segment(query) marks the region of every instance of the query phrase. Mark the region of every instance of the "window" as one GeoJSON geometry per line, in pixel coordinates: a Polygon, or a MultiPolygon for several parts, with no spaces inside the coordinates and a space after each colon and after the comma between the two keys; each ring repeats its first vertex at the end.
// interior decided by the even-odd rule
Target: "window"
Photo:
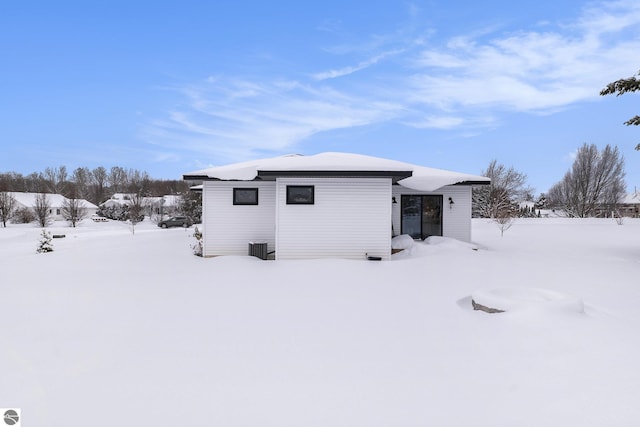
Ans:
{"type": "Polygon", "coordinates": [[[258,205],[258,188],[233,188],[233,205],[258,205]]]}
{"type": "Polygon", "coordinates": [[[286,189],[286,204],[314,204],[314,186],[307,186],[289,185],[286,189]]]}

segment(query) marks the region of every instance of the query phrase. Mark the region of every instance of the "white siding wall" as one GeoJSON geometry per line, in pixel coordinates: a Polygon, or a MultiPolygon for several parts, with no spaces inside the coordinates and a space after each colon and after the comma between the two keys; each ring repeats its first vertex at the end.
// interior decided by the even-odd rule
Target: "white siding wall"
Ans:
{"type": "Polygon", "coordinates": [[[401,230],[401,195],[443,195],[443,236],[449,237],[468,242],[471,242],[471,186],[446,186],[434,192],[425,192],[415,191],[398,185],[394,185],[392,191],[398,203],[393,205],[393,226],[395,234],[400,234],[401,230]],[[449,204],[449,196],[454,202],[453,206],[449,204]]]}
{"type": "Polygon", "coordinates": [[[391,235],[391,180],[387,178],[277,178],[277,232],[276,259],[338,258],[365,259],[366,255],[390,259],[391,235]],[[286,185],[315,185],[315,205],[286,205],[286,185]]]}
{"type": "Polygon", "coordinates": [[[268,251],[273,251],[275,247],[275,182],[254,182],[204,181],[203,186],[203,200],[204,256],[229,255],[247,255],[249,241],[268,241],[268,251]],[[233,205],[233,188],[258,188],[258,205],[233,205]]]}

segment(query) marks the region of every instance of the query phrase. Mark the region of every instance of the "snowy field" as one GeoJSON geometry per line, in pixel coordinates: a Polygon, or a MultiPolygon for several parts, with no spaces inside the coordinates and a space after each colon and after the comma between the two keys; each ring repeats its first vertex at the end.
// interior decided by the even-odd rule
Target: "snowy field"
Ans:
{"type": "Polygon", "coordinates": [[[160,229],[151,224],[141,223],[133,236],[127,226],[116,222],[96,223],[85,221],[77,228],[50,228],[65,239],[54,239],[54,253],[35,254],[41,230],[29,224],[0,229],[0,331],[0,407],[21,407],[23,427],[180,426],[631,426],[640,425],[640,220],[627,219],[621,227],[611,220],[534,219],[518,221],[502,238],[495,223],[474,219],[472,245],[441,238],[418,244],[388,262],[328,260],[274,262],[245,257],[199,258],[191,254],[192,229],[160,229]],[[489,314],[471,309],[471,294],[510,307],[506,313],[489,314]]]}

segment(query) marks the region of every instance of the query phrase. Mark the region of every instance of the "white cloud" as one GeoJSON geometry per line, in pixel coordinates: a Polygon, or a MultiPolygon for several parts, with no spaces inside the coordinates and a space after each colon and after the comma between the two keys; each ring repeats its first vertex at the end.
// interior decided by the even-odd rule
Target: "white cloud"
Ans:
{"type": "Polygon", "coordinates": [[[573,103],[597,98],[600,89],[608,82],[632,73],[638,68],[637,56],[629,53],[640,51],[640,5],[635,2],[616,2],[589,8],[573,25],[553,30],[547,27],[545,32],[526,31],[474,38],[463,36],[455,37],[444,44],[420,52],[415,62],[417,71],[411,78],[412,100],[444,109],[475,108],[493,108],[530,112],[560,109],[573,103]]]}

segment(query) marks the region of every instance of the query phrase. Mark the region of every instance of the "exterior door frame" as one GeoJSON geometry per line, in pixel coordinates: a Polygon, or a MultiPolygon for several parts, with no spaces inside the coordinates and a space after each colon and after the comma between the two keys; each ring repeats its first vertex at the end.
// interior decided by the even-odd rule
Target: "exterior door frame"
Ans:
{"type": "MultiPolygon", "coordinates": [[[[401,234],[407,234],[405,231],[405,205],[409,198],[419,197],[420,199],[419,213],[420,217],[420,235],[419,239],[422,240],[432,235],[443,236],[443,195],[439,194],[430,195],[420,194],[401,194],[400,213],[400,224],[401,234]],[[438,199],[439,205],[439,234],[425,234],[424,225],[425,220],[424,203],[425,198],[434,198],[438,199]]],[[[418,239],[414,236],[411,236],[415,239],[418,239]]]]}

